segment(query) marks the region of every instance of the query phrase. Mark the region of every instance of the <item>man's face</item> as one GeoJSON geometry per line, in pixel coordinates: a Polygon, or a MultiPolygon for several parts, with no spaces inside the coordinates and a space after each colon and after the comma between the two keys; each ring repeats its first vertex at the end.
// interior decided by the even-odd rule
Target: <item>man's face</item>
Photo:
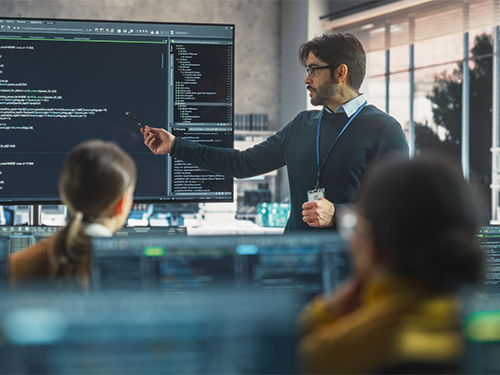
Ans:
{"type": "MultiPolygon", "coordinates": [[[[311,104],[316,106],[323,105],[327,105],[328,101],[336,96],[340,93],[340,86],[331,78],[330,69],[326,68],[327,69],[317,69],[314,73],[314,77],[311,77],[308,73],[304,82],[311,98],[311,104]]],[[[319,59],[318,59],[311,51],[308,56],[307,65],[308,68],[325,66],[328,65],[319,59]]]]}

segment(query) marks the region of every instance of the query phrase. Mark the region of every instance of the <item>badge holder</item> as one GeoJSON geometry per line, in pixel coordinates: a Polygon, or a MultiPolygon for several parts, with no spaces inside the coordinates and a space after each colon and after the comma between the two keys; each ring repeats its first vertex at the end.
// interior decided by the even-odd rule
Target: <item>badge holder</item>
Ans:
{"type": "Polygon", "coordinates": [[[320,198],[324,198],[325,196],[325,189],[323,188],[314,188],[316,189],[307,191],[307,195],[308,199],[309,202],[318,200],[320,198]]]}

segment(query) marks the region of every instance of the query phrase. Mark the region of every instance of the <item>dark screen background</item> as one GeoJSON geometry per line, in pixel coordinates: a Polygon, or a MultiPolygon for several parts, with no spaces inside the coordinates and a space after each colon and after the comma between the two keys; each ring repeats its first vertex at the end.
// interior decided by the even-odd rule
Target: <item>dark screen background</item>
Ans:
{"type": "Polygon", "coordinates": [[[121,43],[77,41],[47,41],[13,40],[6,44],[27,49],[0,49],[4,66],[0,90],[3,100],[0,99],[0,144],[15,145],[15,148],[0,149],[0,161],[31,163],[27,165],[1,166],[3,185],[0,195],[9,196],[58,197],[57,185],[62,164],[67,153],[76,145],[85,140],[97,138],[116,142],[135,159],[138,166],[138,182],[135,195],[160,195],[165,193],[166,158],[154,156],[143,144],[143,139],[138,127],[124,113],[129,110],[141,121],[152,126],[162,126],[166,121],[166,94],[165,89],[166,69],[162,68],[162,56],[166,51],[165,44],[121,43]],[[18,110],[24,107],[23,116],[13,116],[9,119],[5,110],[18,110]],[[9,129],[5,127],[31,127],[33,130],[9,129]]]}
{"type": "MultiPolygon", "coordinates": [[[[180,197],[170,193],[168,185],[173,175],[168,169],[168,156],[156,156],[145,146],[139,128],[124,112],[130,111],[141,123],[156,127],[167,128],[167,120],[185,122],[193,118],[203,126],[222,123],[232,124],[233,78],[233,45],[207,41],[182,43],[169,49],[168,38],[115,34],[97,34],[91,37],[72,34],[62,30],[60,34],[28,34],[18,35],[2,34],[0,46],[0,203],[28,204],[59,201],[58,184],[61,169],[66,156],[75,145],[90,139],[101,139],[115,142],[131,155],[137,164],[138,180],[135,192],[135,201],[152,202],[169,200],[194,202],[211,200],[209,196],[187,195],[180,197]],[[170,54],[179,49],[172,69],[170,73],[170,54]],[[179,68],[185,74],[181,78],[179,68]]],[[[232,191],[232,178],[208,182],[201,190],[211,192],[232,191]]],[[[81,22],[83,27],[98,26],[94,23],[81,22]]],[[[223,147],[232,147],[232,132],[229,143],[223,147]]],[[[189,24],[190,33],[195,29],[189,24]]],[[[232,200],[225,197],[216,200],[232,200]]]]}

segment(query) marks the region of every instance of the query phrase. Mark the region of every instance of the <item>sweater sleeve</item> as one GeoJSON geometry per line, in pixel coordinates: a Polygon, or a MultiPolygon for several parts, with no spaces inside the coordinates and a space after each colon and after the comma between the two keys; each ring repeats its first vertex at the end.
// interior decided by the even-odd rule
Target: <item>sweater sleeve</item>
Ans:
{"type": "Polygon", "coordinates": [[[272,171],[282,167],[286,164],[283,149],[286,136],[285,128],[264,141],[254,146],[242,151],[229,148],[224,148],[202,145],[196,142],[180,138],[173,157],[178,158],[184,161],[205,169],[213,173],[221,174],[228,177],[243,178],[251,177],[272,171]]]}
{"type": "Polygon", "coordinates": [[[409,157],[409,146],[403,131],[400,124],[396,122],[390,122],[385,128],[377,143],[375,145],[373,150],[373,158],[378,159],[384,156],[388,156],[409,157]]]}

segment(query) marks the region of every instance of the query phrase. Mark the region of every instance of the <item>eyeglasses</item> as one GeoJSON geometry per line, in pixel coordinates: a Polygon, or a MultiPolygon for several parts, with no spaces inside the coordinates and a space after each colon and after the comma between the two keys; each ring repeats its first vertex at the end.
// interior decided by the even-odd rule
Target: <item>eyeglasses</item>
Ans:
{"type": "Polygon", "coordinates": [[[308,74],[312,79],[315,75],[316,70],[329,68],[336,67],[332,65],[328,65],[326,66],[313,66],[307,67],[305,68],[306,74],[306,75],[308,74]]]}

